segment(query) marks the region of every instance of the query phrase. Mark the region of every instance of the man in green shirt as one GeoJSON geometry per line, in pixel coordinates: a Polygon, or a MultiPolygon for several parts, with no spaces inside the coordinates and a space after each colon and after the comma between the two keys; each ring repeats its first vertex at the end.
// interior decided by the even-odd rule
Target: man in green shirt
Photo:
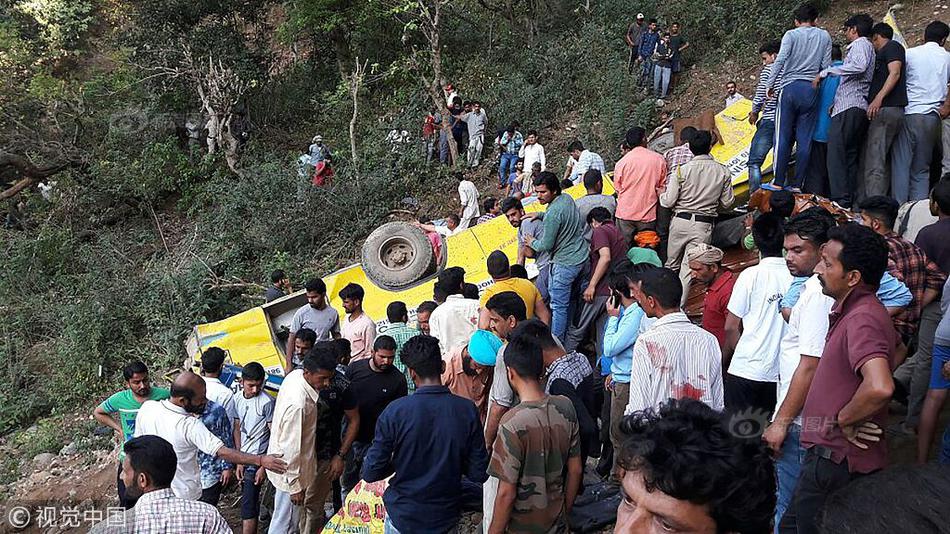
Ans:
{"type": "MultiPolygon", "coordinates": [[[[98,422],[113,429],[121,435],[123,444],[132,439],[135,431],[136,416],[143,403],[148,400],[164,400],[170,398],[170,391],[165,388],[151,387],[147,366],[142,361],[133,361],[124,367],[123,374],[128,388],[112,395],[96,407],[93,415],[98,422]],[[118,420],[112,415],[118,413],[118,420]]],[[[117,480],[117,490],[120,503],[124,508],[129,509],[134,505],[134,501],[126,498],[126,489],[121,477],[124,454],[120,446],[117,480]]]]}
{"type": "Polygon", "coordinates": [[[408,320],[408,312],[406,304],[400,301],[394,301],[387,306],[387,318],[390,323],[386,330],[380,333],[393,337],[396,343],[396,347],[394,365],[405,376],[407,381],[408,393],[411,394],[415,391],[415,385],[413,380],[409,376],[409,372],[407,366],[402,362],[401,355],[402,348],[407,340],[422,333],[420,330],[407,326],[408,320]]]}
{"type": "Polygon", "coordinates": [[[531,250],[525,255],[533,257],[535,252],[551,251],[552,265],[548,286],[551,312],[551,329],[558,339],[563,341],[568,327],[572,298],[572,288],[575,281],[581,274],[589,258],[589,245],[584,238],[585,223],[581,220],[573,199],[568,194],[562,194],[560,183],[556,175],[550,172],[542,172],[534,182],[536,194],[540,203],[548,206],[543,218],[543,236],[537,240],[530,236],[525,236],[525,245],[531,250]]]}

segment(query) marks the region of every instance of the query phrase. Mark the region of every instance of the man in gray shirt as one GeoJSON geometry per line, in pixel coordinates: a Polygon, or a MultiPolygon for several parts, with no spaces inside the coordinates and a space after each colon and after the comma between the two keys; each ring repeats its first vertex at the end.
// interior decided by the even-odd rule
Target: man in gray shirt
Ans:
{"type": "Polygon", "coordinates": [[[285,355],[288,362],[294,353],[294,349],[297,331],[307,327],[317,334],[317,341],[325,341],[340,338],[340,322],[339,313],[333,308],[329,306],[326,299],[327,289],[322,279],[314,278],[307,282],[305,287],[306,291],[307,303],[296,311],[292,319],[285,355]]]}
{"type": "MultiPolygon", "coordinates": [[[[616,213],[617,201],[613,196],[603,195],[603,181],[601,171],[594,169],[590,169],[583,175],[583,180],[586,190],[586,195],[577,199],[575,203],[579,213],[580,219],[586,223],[588,214],[596,207],[605,207],[610,213],[612,217],[616,213]]],[[[584,237],[590,243],[592,232],[590,225],[586,225],[584,237]]]]}
{"type": "MultiPolygon", "coordinates": [[[[524,209],[520,200],[513,197],[508,197],[502,202],[501,212],[507,219],[513,228],[517,228],[518,244],[517,264],[525,265],[526,258],[523,254],[526,235],[538,239],[543,237],[543,222],[542,217],[532,218],[526,218],[524,209]]],[[[534,257],[539,273],[535,280],[535,284],[541,294],[543,300],[547,303],[549,298],[547,283],[549,277],[551,262],[551,252],[536,252],[534,257]]]]}
{"type": "Polygon", "coordinates": [[[832,39],[826,30],[817,27],[818,9],[810,3],[805,3],[795,10],[795,28],[786,32],[782,39],[780,48],[767,83],[769,98],[779,94],[776,118],[776,134],[774,178],[771,184],[764,184],[763,188],[774,191],[785,188],[796,190],[801,188],[808,166],[811,142],[817,118],[818,98],[817,87],[812,83],[820,72],[831,64],[832,39]],[[796,145],[796,176],[789,180],[786,175],[793,145],[796,145]]]}
{"type": "Polygon", "coordinates": [[[487,121],[487,114],[481,107],[480,101],[472,101],[472,111],[462,114],[460,118],[466,123],[469,136],[468,155],[467,160],[469,167],[473,168],[478,166],[484,144],[484,133],[487,121]]]}

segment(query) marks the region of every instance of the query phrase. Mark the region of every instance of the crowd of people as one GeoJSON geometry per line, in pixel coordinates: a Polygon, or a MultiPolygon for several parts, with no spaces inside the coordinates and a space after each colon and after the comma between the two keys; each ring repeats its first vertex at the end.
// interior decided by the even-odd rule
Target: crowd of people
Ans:
{"type": "MultiPolygon", "coordinates": [[[[614,195],[604,195],[604,160],[575,140],[568,148],[573,162],[562,178],[550,171],[536,131],[523,137],[516,122],[498,134],[500,195],[480,202],[476,185],[459,174],[460,211],[441,225],[418,224],[426,232],[447,235],[502,215],[517,234],[517,255],[493,250],[485,261],[492,283],[480,293],[460,266],[439,271],[431,299],[411,309],[402,301],[386,302],[386,321],[378,324],[364,312],[365,289],[352,282],[338,291],[344,315],[329,306],[327,285],[318,277],[305,283],[306,302],[291,320],[283,377],[276,400],[263,391],[266,375],[258,363],[245,364],[236,394],[219,380],[227,355],[216,346],[203,349],[199,375],[186,370],[168,389],[151,386],[146,365],[133,361],[123,371],[128,386],[96,407],[95,418],[122,434],[116,489],[129,519],[150,525],[149,532],[230,532],[215,508],[224,486],[239,481],[244,533],[257,532],[262,486],[276,490],[269,532],[318,532],[356,484],[387,479],[385,532],[456,532],[463,509],[481,511],[483,532],[565,532],[588,471],[598,474],[623,495],[616,513],[616,532],[858,532],[841,517],[882,530],[932,531],[931,494],[947,486],[948,474],[923,466],[915,476],[939,481],[862,507],[870,487],[908,479],[907,472],[888,467],[887,436],[916,434],[918,464],[929,462],[938,418],[950,383],[950,177],[930,182],[931,168],[942,166],[933,153],[950,81],[950,56],[942,47],[950,31],[941,21],[927,25],[924,45],[906,51],[891,39],[891,28],[858,14],[845,21],[849,50],[840,66],[832,64],[831,37],[817,26],[817,10],[808,3],[795,11],[795,29],[760,49],[764,65],[749,121],[759,124],[748,165],[761,165],[774,130],[777,168],[766,207],[749,219],[744,245],[759,252],[757,264],[733,273],[724,250],[713,245],[713,229],[735,203],[729,170],[710,156],[713,133],[688,127],[680,132],[680,144],[661,155],[647,148],[643,128],[628,129],[613,174],[614,195]],[[815,144],[827,144],[827,173],[839,207],[801,206],[793,194],[814,166],[815,144]],[[703,315],[696,322],[683,309],[691,290],[703,299],[703,315]],[[830,107],[826,139],[817,142],[815,122],[830,107]],[[796,179],[786,178],[791,144],[796,144],[796,179]],[[544,214],[524,211],[526,195],[546,206],[544,214]],[[582,182],[587,193],[575,199],[564,189],[582,182]],[[888,410],[898,409],[903,420],[888,426],[888,410]],[[929,214],[901,203],[923,199],[929,214]],[[539,274],[528,280],[529,259],[539,274]]],[[[659,46],[681,52],[687,44],[674,24],[669,40],[640,16],[627,34],[632,70],[638,59],[665,83],[677,55],[654,61],[659,46]]],[[[468,163],[477,167],[483,155],[485,112],[476,101],[458,116],[467,125],[468,163]]],[[[287,275],[276,270],[265,299],[278,299],[291,289],[287,275]]],[[[950,430],[938,448],[939,463],[950,463],[950,430]]]]}

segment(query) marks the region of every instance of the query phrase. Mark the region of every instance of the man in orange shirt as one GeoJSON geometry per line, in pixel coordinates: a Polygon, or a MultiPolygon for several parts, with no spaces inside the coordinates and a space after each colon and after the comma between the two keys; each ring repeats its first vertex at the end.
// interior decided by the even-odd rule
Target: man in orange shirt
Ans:
{"type": "Polygon", "coordinates": [[[667,173],[667,164],[663,156],[646,148],[646,135],[644,129],[635,126],[626,132],[625,145],[632,148],[615,166],[613,180],[618,197],[616,213],[617,225],[630,248],[634,234],[643,230],[656,230],[656,217],[659,193],[665,188],[667,173]]]}
{"type": "Polygon", "coordinates": [[[502,341],[492,332],[485,330],[477,330],[470,338],[467,343],[458,345],[452,348],[448,356],[444,361],[445,366],[441,376],[442,384],[448,388],[451,393],[469,399],[475,404],[483,425],[487,416],[488,402],[488,397],[491,387],[497,354],[502,345],[502,341]]]}

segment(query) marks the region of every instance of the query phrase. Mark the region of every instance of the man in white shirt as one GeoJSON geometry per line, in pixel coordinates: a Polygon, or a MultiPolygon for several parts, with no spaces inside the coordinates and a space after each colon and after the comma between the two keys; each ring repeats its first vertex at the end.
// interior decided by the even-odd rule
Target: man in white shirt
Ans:
{"type": "Polygon", "coordinates": [[[737,89],[737,85],[735,81],[730,81],[725,85],[726,91],[725,104],[725,108],[727,108],[739,101],[745,98],[742,94],[738,93],[737,89]]]}
{"type": "MultiPolygon", "coordinates": [[[[222,406],[232,422],[238,419],[237,413],[232,390],[220,381],[220,377],[226,357],[225,352],[218,347],[210,347],[202,353],[201,362],[201,373],[206,385],[207,399],[222,406]]],[[[236,444],[239,440],[236,430],[234,434],[236,444]]]]}
{"type": "Polygon", "coordinates": [[[950,81],[950,54],[943,48],[950,32],[950,26],[940,21],[934,21],[927,25],[924,34],[925,44],[906,50],[906,72],[907,104],[904,110],[904,123],[894,143],[891,168],[891,196],[902,204],[910,200],[926,199],[928,195],[930,164],[934,146],[941,138],[941,107],[947,99],[947,86],[950,81]]]}
{"type": "Polygon", "coordinates": [[[459,181],[458,190],[460,205],[461,206],[459,216],[460,222],[457,231],[463,230],[474,224],[480,215],[479,202],[479,193],[474,183],[466,179],[462,173],[456,173],[456,177],[459,181]]]}
{"type": "Polygon", "coordinates": [[[757,265],[742,271],[736,281],[729,301],[725,323],[725,341],[723,345],[723,366],[727,371],[724,382],[726,408],[732,412],[742,412],[769,415],[774,408],[776,399],[776,383],[778,379],[778,356],[785,323],[780,311],[780,300],[793,281],[782,255],[784,236],[782,217],[775,213],[765,213],[756,220],[752,228],[754,241],[762,257],[757,265]]]}
{"type": "Polygon", "coordinates": [[[286,473],[267,472],[268,478],[275,488],[274,510],[268,532],[272,534],[298,533],[301,508],[306,499],[306,493],[316,474],[316,435],[318,390],[327,386],[329,378],[318,373],[317,359],[333,351],[325,344],[314,347],[304,360],[302,369],[295,370],[285,377],[279,391],[274,409],[268,453],[284,458],[287,463],[286,473]]]}
{"type": "Polygon", "coordinates": [[[569,178],[574,184],[579,183],[587,171],[591,169],[599,170],[602,174],[606,172],[604,162],[602,158],[599,154],[586,149],[580,140],[574,140],[568,146],[568,152],[575,162],[571,167],[569,178]]]}
{"type": "Polygon", "coordinates": [[[187,371],[178,376],[172,386],[170,399],[161,401],[146,401],[139,412],[136,421],[135,436],[156,435],[172,444],[178,459],[176,473],[171,487],[177,497],[196,500],[201,496],[200,468],[197,459],[198,451],[222,459],[231,463],[261,466],[270,471],[283,473],[288,465],[276,456],[246,454],[227,447],[205,427],[197,416],[203,413],[207,403],[205,382],[197,374],[187,371]]]}
{"type": "Polygon", "coordinates": [[[372,349],[377,333],[376,325],[363,310],[364,289],[359,284],[351,283],[340,290],[339,297],[346,312],[341,328],[342,337],[350,341],[350,361],[356,361],[372,357],[372,349]]]}
{"type": "Polygon", "coordinates": [[[462,295],[464,283],[464,271],[460,268],[450,268],[445,270],[439,275],[437,285],[447,296],[446,300],[433,311],[430,317],[430,334],[439,340],[443,356],[447,355],[452,348],[459,344],[467,341],[477,328],[479,313],[479,301],[474,299],[467,299],[462,295]]]}
{"type": "Polygon", "coordinates": [[[650,409],[656,409],[671,398],[678,399],[689,398],[701,401],[716,410],[723,410],[723,393],[721,353],[715,336],[692,323],[680,308],[682,286],[676,273],[667,268],[655,268],[639,273],[639,282],[628,285],[647,317],[657,318],[650,328],[640,334],[634,345],[629,387],[629,399],[624,414],[650,409]]]}
{"type": "Polygon", "coordinates": [[[544,147],[538,141],[538,133],[536,129],[528,130],[525,142],[522,146],[519,152],[519,159],[523,160],[523,169],[533,169],[534,163],[539,161],[542,171],[546,170],[546,161],[544,147]]]}

